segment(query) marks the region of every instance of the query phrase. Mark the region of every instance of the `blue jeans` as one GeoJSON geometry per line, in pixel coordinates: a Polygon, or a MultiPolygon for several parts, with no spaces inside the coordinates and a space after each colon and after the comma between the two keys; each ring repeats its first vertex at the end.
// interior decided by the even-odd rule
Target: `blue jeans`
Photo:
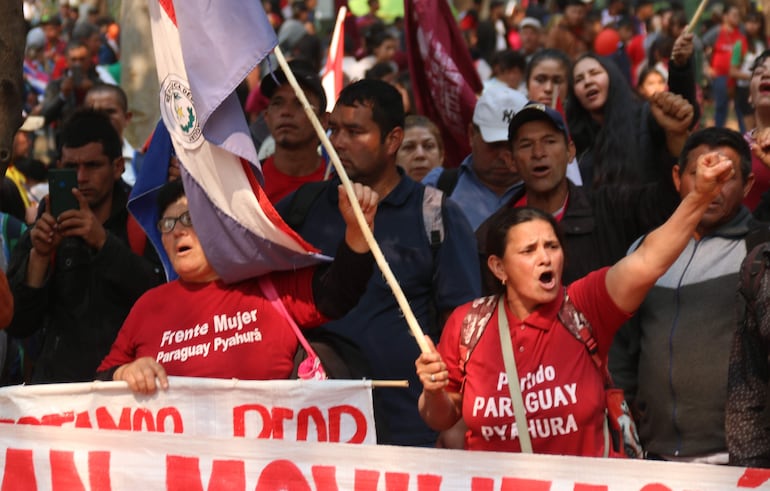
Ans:
{"type": "MultiPolygon", "coordinates": [[[[715,106],[714,123],[716,127],[724,127],[727,119],[730,103],[730,99],[728,89],[728,76],[717,76],[712,81],[712,93],[715,106]]],[[[736,100],[734,107],[739,128],[741,135],[746,131],[742,113],[736,100]]]]}
{"type": "Polygon", "coordinates": [[[715,106],[715,113],[714,118],[716,127],[724,127],[727,117],[729,106],[729,97],[727,87],[728,76],[717,76],[712,81],[712,93],[715,106]]]}

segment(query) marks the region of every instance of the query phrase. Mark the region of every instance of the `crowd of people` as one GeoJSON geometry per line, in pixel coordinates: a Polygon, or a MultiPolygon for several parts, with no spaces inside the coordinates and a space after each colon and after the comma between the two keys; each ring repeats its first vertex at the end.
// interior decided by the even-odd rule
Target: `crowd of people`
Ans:
{"type": "Polygon", "coordinates": [[[372,379],[409,381],[409,388],[376,388],[375,414],[379,444],[594,456],[611,455],[607,435],[607,370],[624,396],[646,459],[770,467],[768,400],[770,325],[762,301],[739,294],[739,283],[759,270],[748,258],[770,235],[770,61],[764,15],[752,4],[712,4],[694,32],[681,4],[635,0],[528,2],[472,2],[456,19],[483,87],[467,126],[469,154],[453,156],[459,167],[450,168],[439,122],[418,113],[412,93],[402,21],[379,18],[379,0],[368,0],[368,12],[345,19],[345,88],[330,102],[320,79],[326,39],[318,33],[314,0],[263,3],[293,73],[354,185],[356,198],[425,335],[429,350],[422,353],[387,282],[377,273],[349,200],[286,73],[264,63],[237,89],[262,166],[265,193],[289,227],[335,261],[321,266],[270,274],[233,284],[222,282],[200,243],[175,159],[157,201],[157,228],[177,278],[168,282],[158,255],[126,207],[131,188],[149,160],[123,136],[131,121],[130,101],[120,86],[119,25],[94,7],[83,18],[64,0],[60,11],[45,13],[31,0],[24,4],[30,25],[24,65],[26,114],[42,123],[18,131],[12,164],[0,188],[0,266],[0,320],[6,357],[2,362],[2,384],[122,380],[139,394],[169,389],[168,375],[278,380],[295,375],[299,343],[292,324],[312,336],[335,336],[357,347],[372,379]],[[71,169],[77,176],[76,207],[54,216],[46,187],[48,168],[71,169]]]}

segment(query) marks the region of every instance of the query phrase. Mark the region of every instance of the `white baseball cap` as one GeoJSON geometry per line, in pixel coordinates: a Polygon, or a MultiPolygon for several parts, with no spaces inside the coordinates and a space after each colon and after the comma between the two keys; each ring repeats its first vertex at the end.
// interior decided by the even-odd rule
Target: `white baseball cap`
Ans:
{"type": "Polygon", "coordinates": [[[539,31],[542,30],[542,25],[540,21],[535,18],[531,17],[525,17],[519,24],[519,29],[522,29],[526,27],[531,27],[539,31]]]}
{"type": "Polygon", "coordinates": [[[493,84],[484,89],[476,104],[472,120],[475,125],[479,127],[483,141],[490,143],[508,140],[508,126],[514,115],[526,105],[528,101],[526,97],[518,91],[499,84],[493,84]]]}

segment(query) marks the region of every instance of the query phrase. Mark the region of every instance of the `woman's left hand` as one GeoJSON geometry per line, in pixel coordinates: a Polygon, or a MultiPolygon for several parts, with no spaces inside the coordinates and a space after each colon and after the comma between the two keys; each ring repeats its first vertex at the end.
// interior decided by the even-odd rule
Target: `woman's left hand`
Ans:
{"type": "Polygon", "coordinates": [[[426,343],[428,344],[431,351],[427,353],[422,353],[415,362],[416,372],[423,386],[426,391],[434,391],[441,390],[448,385],[449,379],[449,374],[446,366],[429,336],[425,336],[426,343]]]}

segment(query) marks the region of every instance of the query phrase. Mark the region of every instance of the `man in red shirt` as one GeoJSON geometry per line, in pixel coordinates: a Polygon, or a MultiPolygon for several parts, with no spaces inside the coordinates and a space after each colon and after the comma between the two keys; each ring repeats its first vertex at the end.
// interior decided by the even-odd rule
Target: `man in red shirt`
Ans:
{"type": "Polygon", "coordinates": [[[734,5],[728,7],[723,17],[723,21],[716,38],[711,48],[711,59],[708,71],[712,81],[712,94],[715,105],[715,126],[724,127],[727,117],[729,105],[729,89],[734,82],[729,76],[731,57],[736,42],[741,42],[742,46],[741,50],[744,54],[748,46],[745,37],[740,31],[741,16],[738,7],[734,5]]]}
{"type": "MultiPolygon", "coordinates": [[[[260,86],[261,93],[269,99],[268,106],[265,112],[265,122],[275,142],[275,153],[262,162],[265,192],[272,203],[276,203],[305,183],[323,180],[326,166],[324,161],[318,152],[319,139],[300,102],[282,70],[264,76],[260,86]]],[[[319,76],[307,63],[296,60],[290,63],[290,68],[323,126],[327,125],[328,117],[326,110],[327,100],[319,76]]]]}

